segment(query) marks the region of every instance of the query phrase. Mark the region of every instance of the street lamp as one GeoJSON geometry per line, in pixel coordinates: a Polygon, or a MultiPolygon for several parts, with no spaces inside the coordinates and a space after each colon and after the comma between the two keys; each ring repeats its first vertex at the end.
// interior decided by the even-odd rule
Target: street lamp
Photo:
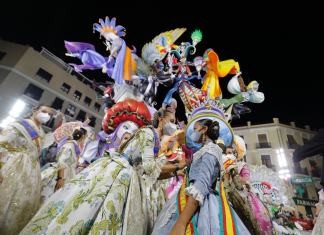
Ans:
{"type": "Polygon", "coordinates": [[[9,113],[12,116],[8,116],[5,120],[4,119],[0,125],[0,127],[4,128],[11,122],[15,121],[15,118],[19,116],[20,112],[22,111],[25,106],[25,103],[20,100],[18,100],[9,113]]]}

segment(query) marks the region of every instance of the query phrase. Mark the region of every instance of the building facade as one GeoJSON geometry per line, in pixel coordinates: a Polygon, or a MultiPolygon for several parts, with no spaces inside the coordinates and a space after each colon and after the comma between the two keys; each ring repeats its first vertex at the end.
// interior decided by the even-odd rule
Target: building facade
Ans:
{"type": "Polygon", "coordinates": [[[278,118],[273,118],[274,122],[260,125],[252,125],[249,121],[246,126],[237,127],[233,128],[235,135],[241,136],[245,141],[247,149],[246,155],[244,158],[248,164],[257,165],[265,165],[278,173],[280,177],[285,179],[291,189],[296,205],[296,217],[300,211],[305,219],[306,214],[311,214],[315,215],[316,210],[315,205],[318,201],[318,191],[322,188],[319,183],[321,174],[322,157],[318,156],[307,158],[299,163],[293,164],[292,159],[292,155],[295,150],[296,149],[303,145],[317,133],[310,130],[309,126],[305,126],[304,129],[296,127],[294,122],[291,122],[290,125],[281,124],[278,118]]]}
{"type": "MultiPolygon", "coordinates": [[[[81,74],[77,72],[71,67],[45,49],[40,52],[35,51],[33,48],[0,40],[0,116],[0,123],[7,118],[12,108],[19,99],[26,104],[24,109],[21,114],[25,114],[31,111],[31,108],[41,104],[46,104],[53,108],[54,115],[57,109],[66,114],[65,115],[68,122],[86,120],[87,114],[92,116],[90,125],[93,126],[96,132],[101,130],[103,116],[105,115],[101,107],[103,102],[102,99],[96,102],[96,92],[102,94],[105,88],[94,86],[93,82],[81,74]]],[[[60,116],[56,119],[53,118],[43,126],[45,132],[55,130],[57,124],[62,120],[60,116]]]]}

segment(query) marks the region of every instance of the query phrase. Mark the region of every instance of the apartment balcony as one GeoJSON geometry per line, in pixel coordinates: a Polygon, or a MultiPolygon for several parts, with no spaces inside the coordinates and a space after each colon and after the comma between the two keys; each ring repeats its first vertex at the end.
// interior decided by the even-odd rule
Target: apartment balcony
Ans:
{"type": "Polygon", "coordinates": [[[288,149],[298,149],[300,147],[302,147],[296,143],[292,143],[288,141],[287,142],[288,149]]]}
{"type": "Polygon", "coordinates": [[[296,174],[308,175],[309,177],[309,172],[307,168],[305,167],[306,168],[298,167],[294,167],[293,169],[295,174],[296,174]]]}
{"type": "Polygon", "coordinates": [[[264,142],[262,143],[257,143],[256,146],[257,149],[271,148],[271,143],[269,142],[264,142]]]}
{"type": "Polygon", "coordinates": [[[321,177],[321,173],[322,169],[319,167],[317,167],[314,169],[311,168],[310,172],[312,177],[315,177],[320,178],[321,177]]]}

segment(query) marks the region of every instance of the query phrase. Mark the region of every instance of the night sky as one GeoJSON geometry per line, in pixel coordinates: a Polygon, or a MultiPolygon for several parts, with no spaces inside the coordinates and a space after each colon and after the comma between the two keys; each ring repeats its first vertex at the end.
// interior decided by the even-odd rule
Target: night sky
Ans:
{"type": "MultiPolygon", "coordinates": [[[[93,23],[97,23],[99,18],[116,17],[118,25],[126,27],[126,35],[124,39],[129,47],[133,44],[137,49],[137,55],[141,57],[141,50],[145,43],[149,42],[160,33],[178,28],[187,28],[186,32],[177,40],[176,44],[187,41],[191,42],[191,33],[196,29],[200,29],[203,34],[203,39],[197,46],[197,53],[193,56],[188,56],[188,61],[192,60],[197,56],[202,56],[206,49],[213,48],[221,60],[233,59],[239,62],[245,84],[255,80],[260,84],[259,91],[265,93],[265,101],[260,104],[244,103],[252,109],[252,113],[242,115],[240,120],[235,120],[231,123],[233,127],[245,125],[247,121],[251,121],[252,125],[272,122],[274,117],[279,118],[280,122],[286,124],[294,121],[298,127],[310,126],[312,130],[324,127],[323,110],[323,36],[323,22],[321,10],[319,5],[311,5],[312,1],[304,1],[300,4],[296,1],[252,1],[256,4],[234,3],[224,5],[219,1],[108,1],[1,1],[0,28],[0,37],[4,40],[30,46],[39,51],[44,47],[68,63],[75,63],[80,64],[80,60],[65,56],[64,40],[78,42],[86,42],[94,45],[97,51],[103,55],[108,56],[103,43],[103,39],[99,40],[99,32],[93,33],[92,27],[93,23]]],[[[82,72],[90,79],[101,81],[112,80],[106,75],[97,70],[82,72]]],[[[219,79],[224,99],[233,97],[227,90],[227,84],[232,75],[219,79]]],[[[174,93],[173,97],[178,100],[177,115],[181,121],[185,119],[184,108],[178,94],[174,93]]],[[[160,84],[157,100],[159,109],[168,89],[160,84]]],[[[200,88],[200,81],[196,80],[193,82],[200,88]]]]}

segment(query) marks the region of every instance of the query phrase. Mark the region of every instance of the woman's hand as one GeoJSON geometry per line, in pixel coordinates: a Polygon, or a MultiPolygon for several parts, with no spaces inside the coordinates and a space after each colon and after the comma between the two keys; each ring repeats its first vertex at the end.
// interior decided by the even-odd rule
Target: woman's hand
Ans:
{"type": "Polygon", "coordinates": [[[180,170],[184,169],[185,167],[189,167],[191,163],[190,162],[190,161],[184,158],[184,159],[181,160],[178,164],[180,170]]]}
{"type": "Polygon", "coordinates": [[[186,225],[182,225],[182,224],[176,222],[172,229],[171,230],[169,234],[170,235],[184,235],[186,230],[186,225]]]}
{"type": "Polygon", "coordinates": [[[314,226],[315,225],[317,221],[317,217],[314,217],[313,222],[314,226]]]}
{"type": "Polygon", "coordinates": [[[240,180],[243,185],[246,185],[247,182],[245,178],[244,180],[244,178],[240,177],[240,180]]]}
{"type": "Polygon", "coordinates": [[[184,177],[185,175],[185,171],[183,170],[179,170],[178,172],[177,170],[177,175],[180,176],[184,177]]]}
{"type": "Polygon", "coordinates": [[[59,179],[57,182],[56,189],[56,191],[60,189],[64,184],[64,180],[63,179],[59,179]]]}

